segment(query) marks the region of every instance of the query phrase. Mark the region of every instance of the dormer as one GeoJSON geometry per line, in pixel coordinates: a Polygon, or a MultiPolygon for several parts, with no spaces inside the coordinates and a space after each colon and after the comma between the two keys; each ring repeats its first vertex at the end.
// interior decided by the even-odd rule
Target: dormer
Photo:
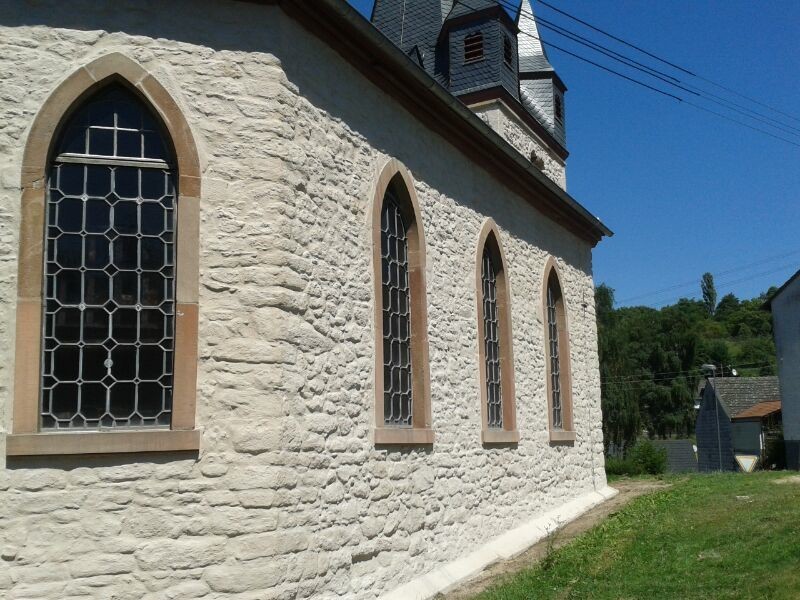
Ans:
{"type": "Polygon", "coordinates": [[[439,41],[440,52],[446,50],[447,62],[441,62],[438,70],[445,75],[450,92],[457,96],[488,89],[503,88],[514,97],[518,98],[519,85],[517,75],[518,66],[516,25],[503,7],[495,0],[472,0],[468,3],[456,2],[444,22],[439,41]]]}

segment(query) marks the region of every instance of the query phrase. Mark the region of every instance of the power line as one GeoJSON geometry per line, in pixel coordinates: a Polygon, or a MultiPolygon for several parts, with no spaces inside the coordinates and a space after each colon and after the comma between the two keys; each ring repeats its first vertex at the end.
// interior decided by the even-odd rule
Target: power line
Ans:
{"type": "MultiPolygon", "coordinates": [[[[752,267],[767,263],[777,259],[800,254],[800,249],[766,257],[759,260],[738,267],[734,267],[723,271],[713,272],[715,279],[732,273],[738,273],[746,270],[752,267]]],[[[698,285],[699,280],[695,279],[684,283],[676,284],[668,287],[626,298],[617,302],[617,304],[626,303],[638,299],[656,295],[682,288],[698,285]]]]}
{"type": "MultiPolygon", "coordinates": [[[[788,269],[796,269],[797,267],[796,263],[789,263],[769,270],[760,272],[752,275],[731,281],[726,282],[718,286],[715,286],[717,290],[725,290],[739,283],[753,280],[788,269]]],[[[664,304],[683,298],[683,296],[674,297],[674,296],[654,303],[650,305],[641,305],[651,308],[662,308],[664,304]]]]}
{"type": "MultiPolygon", "coordinates": [[[[749,125],[739,120],[699,105],[687,100],[686,99],[685,104],[689,105],[735,123],[770,136],[776,139],[781,140],[797,147],[800,147],[800,144],[769,132],[763,129],[749,125]]],[[[735,112],[741,112],[740,110],[735,112]]],[[[760,121],[760,119],[755,119],[760,121]]]]}
{"type": "MultiPolygon", "coordinates": [[[[643,387],[648,384],[657,383],[655,384],[671,381],[683,375],[700,375],[704,372],[700,369],[696,370],[683,372],[672,377],[654,378],[647,379],[645,378],[631,380],[611,381],[612,380],[601,381],[601,386],[620,386],[643,387]]],[[[770,361],[764,361],[766,362],[743,364],[732,367],[738,369],[751,369],[775,365],[770,361]]]]}
{"type": "Polygon", "coordinates": [[[795,121],[800,122],[800,118],[745,95],[735,90],[715,82],[713,80],[697,74],[685,68],[680,66],[625,40],[589,23],[567,12],[556,7],[544,0],[538,0],[538,2],[570,19],[579,23],[599,33],[648,56],[662,63],[670,66],[686,74],[697,78],[726,91],[768,109],[787,117],[795,121]]]}
{"type": "Polygon", "coordinates": [[[582,24],[583,25],[642,53],[649,56],[654,59],[659,61],[689,75],[696,76],[694,73],[669,61],[663,59],[652,53],[622,39],[599,28],[554,6],[543,0],[538,0],[538,2],[567,17],[582,24]]]}
{"type": "MultiPolygon", "coordinates": [[[[798,136],[800,129],[787,124],[737,104],[717,95],[698,88],[660,71],[656,70],[572,32],[557,25],[550,25],[548,21],[539,17],[535,20],[543,27],[550,30],[559,35],[607,56],[630,67],[662,81],[683,91],[718,105],[783,132],[789,135],[798,136]]],[[[724,118],[730,117],[712,111],[708,111],[724,118]]],[[[703,107],[686,102],[702,110],[709,110],[703,107]]],[[[750,127],[749,125],[734,120],[734,122],[750,127]]],[[[777,137],[785,141],[790,141],[783,138],[777,137]]],[[[526,14],[526,18],[531,19],[526,14]]]]}
{"type": "MultiPolygon", "coordinates": [[[[674,379],[682,375],[700,374],[704,370],[700,368],[668,372],[655,373],[648,379],[642,374],[627,376],[610,377],[602,381],[603,383],[612,384],[617,383],[622,384],[636,382],[647,382],[674,379]]],[[[760,362],[739,364],[733,368],[743,369],[748,368],[755,368],[775,364],[771,361],[764,361],[760,362]]]]}
{"type": "MultiPolygon", "coordinates": [[[[549,21],[540,16],[536,18],[526,14],[520,14],[521,17],[572,41],[604,55],[631,68],[695,96],[778,130],[787,135],[800,137],[800,129],[787,124],[752,110],[712,93],[687,83],[662,71],[653,68],[549,21]]],[[[684,100],[687,104],[733,122],[766,134],[786,142],[800,147],[800,144],[747,124],[699,105],[684,100]]],[[[519,31],[523,35],[535,39],[564,53],[565,50],[532,34],[519,31]]],[[[498,0],[499,4],[513,10],[514,5],[509,4],[510,0],[498,0]]]]}

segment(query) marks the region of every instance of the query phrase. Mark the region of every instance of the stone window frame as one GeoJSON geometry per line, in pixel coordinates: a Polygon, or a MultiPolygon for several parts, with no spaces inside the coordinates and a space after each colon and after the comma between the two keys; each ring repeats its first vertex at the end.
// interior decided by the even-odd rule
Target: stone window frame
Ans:
{"type": "Polygon", "coordinates": [[[138,63],[120,53],[112,53],[94,60],[73,72],[59,84],[45,101],[32,123],[23,153],[21,180],[21,216],[18,265],[14,384],[11,433],[6,437],[6,455],[16,456],[191,451],[199,450],[201,435],[195,424],[198,351],[199,265],[199,215],[201,192],[200,162],[190,128],[178,105],[163,86],[138,63]],[[58,431],[40,430],[40,406],[42,333],[44,224],[48,175],[55,146],[63,126],[82,102],[112,82],[121,84],[141,98],[161,120],[176,161],[177,181],[175,314],[175,337],[172,417],[170,429],[147,429],[58,431]]]}
{"type": "Polygon", "coordinates": [[[520,438],[516,420],[516,397],[515,393],[511,296],[506,257],[503,247],[499,230],[493,219],[488,218],[483,224],[478,237],[475,259],[475,288],[477,324],[478,334],[479,393],[481,412],[481,441],[484,445],[499,444],[517,444],[520,438]],[[497,300],[500,331],[500,359],[503,413],[503,429],[488,427],[487,383],[483,303],[482,292],[482,261],[485,247],[491,252],[496,271],[497,300]]]}
{"type": "Polygon", "coordinates": [[[569,332],[569,322],[564,294],[563,279],[556,259],[550,255],[546,261],[542,280],[541,303],[542,311],[543,335],[545,350],[545,368],[547,407],[547,419],[550,443],[574,443],[576,436],[573,417],[572,384],[569,332]],[[559,290],[559,297],[556,304],[556,309],[558,332],[560,384],[562,411],[562,428],[556,429],[553,425],[553,415],[549,333],[547,309],[547,295],[550,277],[555,277],[559,290]]]}
{"type": "Polygon", "coordinates": [[[374,417],[373,440],[376,445],[429,445],[434,443],[430,389],[427,313],[426,261],[426,247],[420,209],[412,177],[408,169],[398,160],[390,159],[381,169],[376,179],[372,200],[370,224],[373,270],[373,294],[375,345],[374,378],[374,417]],[[412,427],[386,427],[383,420],[384,408],[382,283],[381,270],[381,215],[385,193],[391,186],[407,227],[411,322],[412,404],[412,427]]]}

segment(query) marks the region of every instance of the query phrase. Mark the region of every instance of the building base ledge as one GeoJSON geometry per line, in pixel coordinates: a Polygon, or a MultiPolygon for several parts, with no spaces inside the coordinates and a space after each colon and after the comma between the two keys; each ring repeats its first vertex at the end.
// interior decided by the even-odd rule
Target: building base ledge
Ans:
{"type": "Polygon", "coordinates": [[[434,598],[437,594],[446,592],[476,576],[487,567],[496,562],[513,558],[594,507],[617,495],[617,490],[607,486],[601,489],[584,494],[554,509],[539,515],[525,523],[491,540],[469,554],[437,568],[432,571],[409,582],[382,596],[379,600],[428,600],[434,598]]]}

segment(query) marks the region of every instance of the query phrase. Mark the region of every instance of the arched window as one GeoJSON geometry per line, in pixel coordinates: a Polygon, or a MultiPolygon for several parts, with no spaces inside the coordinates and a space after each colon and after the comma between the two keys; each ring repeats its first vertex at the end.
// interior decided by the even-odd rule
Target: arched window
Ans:
{"type": "Polygon", "coordinates": [[[479,238],[476,271],[479,352],[480,386],[483,443],[515,443],[520,439],[516,426],[516,420],[510,301],[510,294],[503,253],[497,228],[492,220],[487,220],[479,238]]]}
{"type": "Polygon", "coordinates": [[[200,181],[197,155],[187,124],[165,90],[138,64],[115,53],[94,61],[62,83],[43,107],[33,124],[23,159],[23,202],[20,253],[13,435],[7,436],[8,455],[191,450],[198,447],[199,435],[194,426],[197,355],[197,273],[200,181]]]}
{"type": "Polygon", "coordinates": [[[376,365],[375,444],[429,444],[433,442],[429,394],[424,239],[412,182],[405,168],[396,161],[390,161],[379,177],[374,202],[373,225],[373,257],[375,268],[376,365]]]}
{"type": "Polygon", "coordinates": [[[175,299],[175,238],[174,215],[176,206],[174,160],[168,155],[160,126],[141,101],[123,86],[112,85],[85,102],[64,127],[48,176],[45,241],[45,289],[41,429],[81,429],[105,427],[169,427],[171,421],[175,299]]]}
{"type": "Polygon", "coordinates": [[[543,303],[545,322],[546,367],[549,429],[551,441],[571,441],[575,439],[572,417],[571,384],[569,354],[569,337],[562,290],[555,262],[550,258],[545,270],[545,283],[543,293],[543,303]]]}

